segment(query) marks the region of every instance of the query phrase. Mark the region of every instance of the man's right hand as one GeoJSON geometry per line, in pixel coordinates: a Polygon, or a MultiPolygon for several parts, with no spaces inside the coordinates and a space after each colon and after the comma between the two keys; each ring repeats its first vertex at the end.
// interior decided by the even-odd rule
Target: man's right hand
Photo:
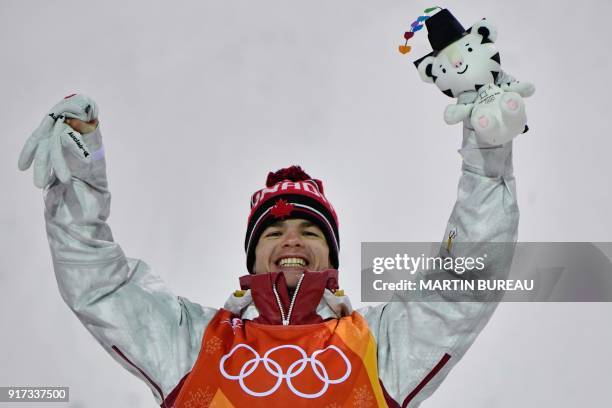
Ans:
{"type": "Polygon", "coordinates": [[[65,98],[53,107],[27,141],[22,150],[18,164],[19,169],[26,170],[34,163],[34,183],[37,187],[44,188],[53,180],[53,174],[64,183],[69,181],[72,175],[64,154],[63,148],[68,149],[79,162],[88,163],[91,159],[91,153],[81,135],[94,131],[98,124],[98,107],[92,99],[83,95],[72,95],[65,98]]]}
{"type": "Polygon", "coordinates": [[[97,118],[87,122],[81,120],[72,118],[69,118],[64,121],[73,129],[83,135],[90,133],[96,130],[99,122],[97,118]]]}

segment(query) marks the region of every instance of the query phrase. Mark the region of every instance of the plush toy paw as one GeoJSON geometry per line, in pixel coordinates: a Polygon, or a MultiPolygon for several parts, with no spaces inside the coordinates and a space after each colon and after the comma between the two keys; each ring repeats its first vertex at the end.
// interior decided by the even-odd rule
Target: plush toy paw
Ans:
{"type": "Polygon", "coordinates": [[[506,100],[501,105],[502,110],[505,110],[511,113],[517,112],[520,106],[520,102],[518,99],[514,98],[506,98],[506,100]]]}
{"type": "MultiPolygon", "coordinates": [[[[509,127],[513,127],[517,121],[520,122],[526,121],[525,106],[523,99],[519,94],[512,92],[507,92],[502,95],[499,103],[501,112],[505,123],[507,123],[509,127]]],[[[522,123],[521,129],[524,127],[524,123],[522,123]]]]}
{"type": "Polygon", "coordinates": [[[444,114],[444,119],[446,123],[450,125],[458,123],[469,117],[473,107],[473,104],[458,104],[456,105],[450,105],[446,107],[444,114]]]}
{"type": "Polygon", "coordinates": [[[527,82],[521,82],[517,81],[509,84],[502,85],[502,90],[510,92],[515,92],[524,97],[528,97],[532,96],[535,92],[535,85],[531,83],[527,82]]]}
{"type": "Polygon", "coordinates": [[[494,142],[498,137],[500,129],[500,123],[497,117],[490,112],[486,112],[483,108],[478,112],[472,115],[471,120],[472,125],[476,133],[478,141],[494,141],[492,142],[487,142],[487,144],[499,144],[494,142]]]}
{"type": "Polygon", "coordinates": [[[524,131],[526,123],[525,105],[521,95],[515,92],[505,92],[501,89],[493,85],[490,85],[480,90],[470,118],[470,122],[475,131],[479,144],[488,145],[498,145],[505,144],[524,131]]]}

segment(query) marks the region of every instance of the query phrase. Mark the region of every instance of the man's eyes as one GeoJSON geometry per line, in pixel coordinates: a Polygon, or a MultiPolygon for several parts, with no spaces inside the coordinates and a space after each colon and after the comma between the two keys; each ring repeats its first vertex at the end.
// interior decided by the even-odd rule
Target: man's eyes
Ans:
{"type": "MultiPolygon", "coordinates": [[[[321,233],[317,231],[305,230],[301,232],[304,236],[321,238],[323,237],[322,233],[321,233]]],[[[275,230],[264,233],[264,237],[271,237],[269,238],[279,237],[283,235],[283,232],[279,230],[275,230]]]]}

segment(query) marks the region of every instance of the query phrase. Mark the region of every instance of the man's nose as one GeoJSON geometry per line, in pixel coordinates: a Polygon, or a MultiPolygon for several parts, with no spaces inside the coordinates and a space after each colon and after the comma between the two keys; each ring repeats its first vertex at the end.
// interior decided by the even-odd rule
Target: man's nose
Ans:
{"type": "Polygon", "coordinates": [[[283,246],[291,247],[294,246],[302,246],[303,244],[302,237],[298,230],[288,230],[285,234],[283,242],[283,246]]]}

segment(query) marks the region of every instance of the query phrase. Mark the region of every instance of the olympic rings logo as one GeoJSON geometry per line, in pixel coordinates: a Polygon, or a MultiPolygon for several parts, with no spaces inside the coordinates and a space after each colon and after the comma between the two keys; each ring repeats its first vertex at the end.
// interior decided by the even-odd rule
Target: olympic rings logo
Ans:
{"type": "Polygon", "coordinates": [[[229,380],[237,380],[243,391],[252,396],[257,397],[264,397],[272,394],[278,390],[284,379],[289,389],[297,396],[304,398],[317,398],[324,394],[332,384],[339,384],[343,382],[350,376],[351,370],[351,366],[350,362],[344,353],[336,346],[330,345],[323,349],[313,352],[309,358],[305,351],[299,346],[290,344],[277,346],[268,350],[262,358],[255,349],[246,344],[237,344],[230,352],[222,357],[219,364],[219,368],[222,375],[229,380]],[[267,372],[277,378],[276,383],[267,391],[258,392],[251,389],[245,384],[245,378],[251,375],[258,367],[261,362],[267,372]],[[326,350],[332,350],[336,352],[344,362],[346,367],[345,373],[340,377],[336,379],[330,379],[326,368],[322,362],[316,358],[326,350]],[[304,371],[308,364],[316,376],[323,384],[322,388],[316,393],[305,393],[298,390],[293,383],[293,379],[304,371]],[[243,364],[238,375],[231,375],[226,372],[225,367],[225,363],[240,347],[248,350],[255,356],[243,364]],[[301,357],[290,365],[285,373],[279,363],[269,357],[273,352],[284,349],[292,349],[298,351],[301,357]]]}

